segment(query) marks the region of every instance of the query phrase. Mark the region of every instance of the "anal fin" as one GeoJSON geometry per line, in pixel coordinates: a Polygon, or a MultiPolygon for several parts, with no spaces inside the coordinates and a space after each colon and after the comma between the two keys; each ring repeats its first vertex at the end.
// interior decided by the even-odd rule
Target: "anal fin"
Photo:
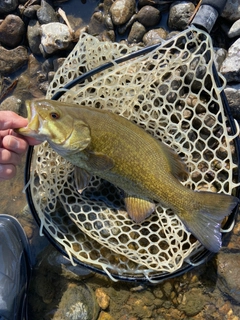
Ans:
{"type": "Polygon", "coordinates": [[[152,202],[148,200],[132,196],[129,196],[127,195],[124,200],[125,201],[126,209],[129,215],[135,222],[140,223],[150,215],[155,209],[155,204],[152,202]]]}

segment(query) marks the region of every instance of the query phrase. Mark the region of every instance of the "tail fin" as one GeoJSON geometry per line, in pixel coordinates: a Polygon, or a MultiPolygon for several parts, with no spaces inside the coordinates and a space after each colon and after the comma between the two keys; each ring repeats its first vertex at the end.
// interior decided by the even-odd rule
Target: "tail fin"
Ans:
{"type": "Polygon", "coordinates": [[[225,216],[228,216],[237,205],[239,203],[239,199],[230,195],[213,193],[209,192],[196,192],[196,201],[194,201],[193,205],[189,204],[189,211],[191,207],[194,208],[192,212],[189,213],[189,215],[184,214],[180,216],[189,231],[201,242],[204,247],[213,252],[218,252],[222,244],[220,228],[221,227],[221,223],[225,216]]]}

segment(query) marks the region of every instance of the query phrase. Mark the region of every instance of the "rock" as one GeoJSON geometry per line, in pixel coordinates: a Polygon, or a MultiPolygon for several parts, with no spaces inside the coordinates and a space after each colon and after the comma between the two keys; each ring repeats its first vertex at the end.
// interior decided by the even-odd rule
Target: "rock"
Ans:
{"type": "Polygon", "coordinates": [[[98,35],[106,30],[105,21],[105,19],[103,13],[99,11],[100,12],[95,12],[92,16],[89,23],[87,30],[88,33],[92,35],[98,35]]]}
{"type": "Polygon", "coordinates": [[[184,311],[187,316],[190,317],[197,315],[204,307],[207,301],[206,300],[206,296],[205,296],[200,288],[193,288],[184,294],[184,295],[182,303],[179,306],[179,310],[180,310],[184,311]]]}
{"type": "Polygon", "coordinates": [[[106,310],[109,306],[110,301],[110,297],[106,294],[102,288],[97,288],[95,292],[96,297],[98,304],[102,310],[106,310]]]}
{"type": "Polygon", "coordinates": [[[92,291],[87,285],[81,283],[78,285],[70,284],[67,289],[63,294],[57,310],[54,314],[53,320],[61,319],[80,320],[96,320],[99,312],[99,308],[96,302],[96,300],[92,291]]]}
{"type": "Polygon", "coordinates": [[[16,15],[10,14],[6,16],[6,17],[3,21],[0,26],[0,41],[2,45],[7,46],[11,48],[18,46],[21,42],[25,33],[25,27],[24,23],[20,17],[16,15]]]}
{"type": "Polygon", "coordinates": [[[159,0],[139,0],[138,3],[139,8],[140,8],[147,5],[155,6],[159,5],[159,0]]]}
{"type": "Polygon", "coordinates": [[[125,24],[131,17],[135,12],[136,8],[136,1],[134,0],[116,0],[112,5],[110,8],[110,12],[114,25],[118,26],[119,25],[125,24]]]}
{"type": "Polygon", "coordinates": [[[54,59],[53,62],[53,70],[56,72],[63,64],[65,60],[65,58],[56,58],[58,59],[54,59]]]}
{"type": "Polygon", "coordinates": [[[41,6],[37,11],[37,17],[41,25],[42,24],[46,24],[54,22],[58,22],[58,19],[57,14],[53,8],[46,0],[42,0],[41,2],[41,6]]]}
{"type": "Polygon", "coordinates": [[[1,103],[0,108],[2,110],[10,110],[14,112],[19,114],[22,101],[15,96],[13,95],[12,95],[8,97],[1,103]]]}
{"type": "Polygon", "coordinates": [[[12,12],[17,8],[18,4],[18,0],[1,0],[0,3],[0,14],[7,14],[12,12]]]}
{"type": "Polygon", "coordinates": [[[38,21],[36,20],[30,20],[27,31],[27,37],[29,45],[30,48],[33,54],[40,55],[41,53],[40,49],[41,39],[41,27],[38,21]]]}
{"type": "Polygon", "coordinates": [[[195,7],[192,2],[180,1],[176,1],[171,5],[169,15],[168,24],[169,28],[176,30],[185,30],[189,22],[189,20],[193,13],[195,9],[195,7]]]}
{"type": "Polygon", "coordinates": [[[136,17],[139,22],[146,27],[151,27],[156,25],[160,22],[161,18],[161,14],[159,10],[151,6],[147,5],[147,6],[142,7],[137,14],[137,17],[136,17]]]}
{"type": "Polygon", "coordinates": [[[214,48],[215,54],[214,60],[215,66],[218,72],[219,71],[220,71],[221,66],[227,55],[227,51],[225,49],[221,48],[214,48]]]}
{"type": "Polygon", "coordinates": [[[221,16],[227,19],[228,20],[233,22],[239,19],[240,19],[240,1],[238,0],[230,0],[226,1],[226,4],[222,13],[221,16]]]}
{"type": "Polygon", "coordinates": [[[40,49],[43,55],[47,54],[51,54],[54,53],[59,50],[63,50],[68,48],[72,40],[72,37],[68,27],[65,25],[61,23],[57,22],[55,22],[51,23],[45,24],[41,26],[41,40],[40,49]]]}
{"type": "Polygon", "coordinates": [[[8,50],[0,46],[0,75],[9,75],[14,72],[16,71],[25,64],[28,60],[28,53],[26,48],[21,46],[18,46],[18,47],[11,50],[8,50]]]}
{"type": "Polygon", "coordinates": [[[143,37],[146,32],[146,30],[144,26],[140,23],[136,21],[132,26],[127,39],[129,43],[137,43],[142,41],[143,37]]]}
{"type": "Polygon", "coordinates": [[[240,121],[240,84],[238,83],[239,84],[228,86],[226,87],[224,91],[227,98],[228,102],[232,115],[236,120],[240,121]]]}
{"type": "Polygon", "coordinates": [[[238,20],[234,22],[228,33],[228,36],[231,38],[236,37],[240,35],[240,19],[238,19],[238,20]]]}
{"type": "MultiPolygon", "coordinates": [[[[101,311],[99,316],[98,319],[99,320],[114,320],[114,319],[109,313],[101,311]]],[[[128,319],[130,319],[129,317],[128,319]]]]}
{"type": "Polygon", "coordinates": [[[144,34],[143,39],[144,44],[147,46],[153,45],[158,43],[162,43],[162,41],[166,39],[167,33],[163,28],[159,28],[157,29],[153,29],[144,34]]]}
{"type": "Polygon", "coordinates": [[[220,251],[217,257],[217,259],[218,269],[217,267],[219,277],[218,278],[217,285],[221,291],[225,294],[229,295],[232,298],[238,303],[240,303],[240,279],[239,274],[240,256],[239,252],[234,253],[234,252],[227,253],[225,252],[220,251]]]}
{"type": "Polygon", "coordinates": [[[37,17],[37,11],[40,7],[40,5],[32,5],[30,6],[26,7],[28,8],[24,8],[23,13],[24,16],[30,19],[36,19],[37,17]]]}
{"type": "Polygon", "coordinates": [[[239,82],[240,80],[240,49],[239,51],[240,43],[240,38],[234,42],[229,49],[228,52],[226,59],[224,60],[221,69],[220,67],[220,72],[224,75],[227,80],[227,82],[231,82],[234,81],[239,82]]]}

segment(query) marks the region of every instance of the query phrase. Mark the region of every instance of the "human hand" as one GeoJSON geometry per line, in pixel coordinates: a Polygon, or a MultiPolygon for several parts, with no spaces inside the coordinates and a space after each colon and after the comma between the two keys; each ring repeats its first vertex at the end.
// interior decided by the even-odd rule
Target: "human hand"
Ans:
{"type": "Polygon", "coordinates": [[[9,179],[13,178],[16,174],[16,166],[20,164],[22,155],[25,153],[29,145],[35,145],[41,143],[35,139],[31,138],[24,137],[16,133],[15,133],[13,129],[24,127],[28,124],[28,120],[22,117],[11,111],[0,111],[0,181],[9,179]]]}

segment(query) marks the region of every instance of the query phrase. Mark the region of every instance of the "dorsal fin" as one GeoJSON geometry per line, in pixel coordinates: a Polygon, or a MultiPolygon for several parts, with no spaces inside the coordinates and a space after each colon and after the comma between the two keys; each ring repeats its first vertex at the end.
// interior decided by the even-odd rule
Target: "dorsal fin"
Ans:
{"type": "Polygon", "coordinates": [[[173,150],[167,145],[163,143],[161,143],[162,148],[164,153],[167,158],[168,159],[171,170],[172,175],[178,179],[182,181],[186,180],[188,178],[189,174],[186,166],[177,153],[173,150]]]}

